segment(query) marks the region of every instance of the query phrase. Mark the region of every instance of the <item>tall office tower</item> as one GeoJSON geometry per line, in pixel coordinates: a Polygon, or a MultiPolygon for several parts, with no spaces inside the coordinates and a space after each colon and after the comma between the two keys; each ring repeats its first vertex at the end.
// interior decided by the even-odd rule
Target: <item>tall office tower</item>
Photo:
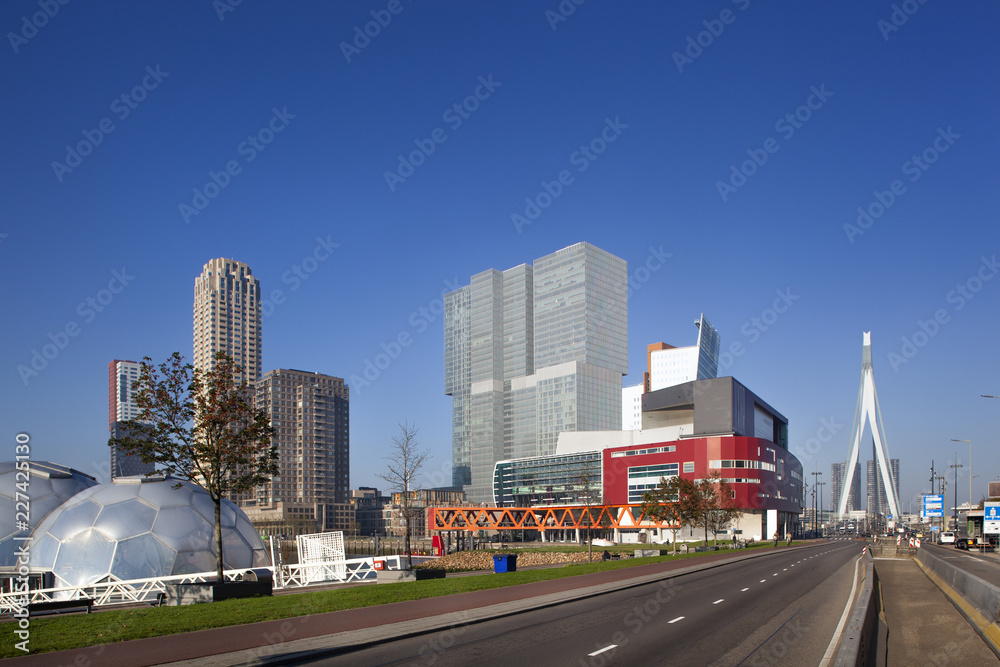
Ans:
{"type": "MultiPolygon", "coordinates": [[[[112,360],[108,366],[109,430],[111,439],[123,437],[125,432],[119,422],[135,419],[140,411],[133,399],[132,383],[138,379],[140,366],[136,361],[112,360]]],[[[155,464],[143,462],[138,454],[132,454],[119,450],[117,446],[111,446],[110,451],[110,478],[138,475],[145,475],[154,471],[155,464]]]]}
{"type": "MultiPolygon", "coordinates": [[[[877,474],[876,460],[866,460],[867,470],[867,491],[868,511],[877,514],[891,514],[888,507],[886,490],[880,475],[877,474]]],[[[890,459],[889,463],[891,468],[895,497],[900,498],[898,485],[900,465],[900,459],[890,459]]]]}
{"type": "Polygon", "coordinates": [[[349,459],[349,390],[343,379],[318,373],[278,368],[267,372],[256,385],[255,408],[268,414],[276,431],[274,441],[278,449],[278,474],[272,481],[234,499],[244,510],[254,525],[266,535],[291,535],[328,530],[349,530],[351,521],[344,521],[342,515],[350,508],[349,459]]]}
{"type": "Polygon", "coordinates": [[[491,269],[470,277],[470,284],[445,295],[445,393],[453,399],[453,485],[463,487],[469,501],[492,505],[494,463],[503,459],[552,454],[560,431],[618,430],[622,424],[621,379],[627,372],[627,262],[587,243],[578,243],[526,264],[503,271],[491,269]]]}
{"type": "MultiPolygon", "coordinates": [[[[838,503],[843,491],[843,486],[846,476],[846,462],[840,462],[831,464],[831,500],[834,504],[838,503]]],[[[862,508],[859,501],[860,497],[860,486],[861,482],[860,471],[860,461],[856,465],[856,473],[852,478],[852,487],[848,495],[847,512],[863,509],[862,508]]]]}
{"type": "Polygon", "coordinates": [[[685,347],[674,347],[663,343],[659,343],[648,346],[647,355],[649,378],[649,390],[653,391],[695,380],[713,379],[717,377],[720,346],[721,340],[717,331],[703,315],[693,323],[700,329],[696,345],[685,347]]]}
{"type": "Polygon", "coordinates": [[[200,276],[195,279],[193,340],[194,344],[194,367],[201,369],[211,369],[214,365],[214,355],[219,351],[226,352],[244,371],[236,379],[238,383],[244,381],[252,388],[261,376],[261,298],[259,281],[253,277],[249,265],[234,260],[219,258],[206,263],[200,276]]]}

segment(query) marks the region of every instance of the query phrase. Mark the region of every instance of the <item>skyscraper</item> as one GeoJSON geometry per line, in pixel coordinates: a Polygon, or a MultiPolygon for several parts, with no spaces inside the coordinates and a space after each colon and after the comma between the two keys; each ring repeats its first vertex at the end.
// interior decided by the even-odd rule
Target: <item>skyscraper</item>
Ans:
{"type": "MultiPolygon", "coordinates": [[[[833,503],[838,503],[842,494],[844,482],[846,478],[846,472],[847,462],[840,462],[831,464],[831,498],[833,503]]],[[[851,488],[848,495],[847,507],[846,512],[862,510],[860,502],[860,488],[861,484],[860,465],[859,461],[855,467],[855,475],[852,476],[851,488]]]]}
{"type": "Polygon", "coordinates": [[[503,271],[493,269],[471,276],[470,284],[445,295],[445,393],[453,399],[453,485],[463,487],[469,500],[486,505],[493,503],[493,475],[495,463],[504,459],[553,454],[560,431],[619,430],[621,423],[621,379],[627,372],[627,262],[587,243],[579,243],[536,260],[533,266],[525,264],[503,271]]]}
{"type": "Polygon", "coordinates": [[[318,373],[287,369],[267,371],[256,387],[255,409],[267,413],[276,432],[273,439],[278,449],[278,474],[272,481],[233,499],[242,507],[256,527],[266,534],[289,535],[329,530],[348,530],[352,521],[344,516],[350,510],[349,449],[349,390],[341,378],[318,373]]]}
{"type": "Polygon", "coordinates": [[[259,281],[253,277],[250,267],[243,263],[230,259],[218,258],[206,263],[200,276],[195,279],[194,300],[194,324],[193,331],[194,353],[193,363],[196,368],[208,370],[214,366],[214,357],[217,351],[226,352],[243,370],[242,376],[236,378],[237,382],[245,382],[252,388],[261,376],[261,298],[259,281]]]}
{"type": "MultiPolygon", "coordinates": [[[[109,426],[110,438],[121,438],[126,434],[119,423],[138,417],[139,409],[133,398],[132,383],[138,379],[140,366],[136,361],[116,360],[109,361],[108,370],[109,426]]],[[[143,462],[138,454],[130,454],[120,450],[113,445],[110,449],[110,475],[112,479],[123,476],[144,475],[154,471],[155,464],[143,462]]]]}
{"type": "Polygon", "coordinates": [[[698,340],[695,346],[675,347],[661,343],[648,346],[647,353],[650,391],[653,391],[695,380],[712,379],[717,378],[719,353],[721,340],[717,331],[703,315],[693,323],[699,328],[698,340]]]}
{"type": "MultiPolygon", "coordinates": [[[[891,514],[887,500],[886,490],[881,475],[877,474],[876,460],[867,460],[866,464],[867,468],[867,493],[868,511],[877,514],[891,514]]],[[[894,458],[889,460],[893,483],[893,488],[896,498],[899,499],[899,484],[900,460],[894,458]]]]}

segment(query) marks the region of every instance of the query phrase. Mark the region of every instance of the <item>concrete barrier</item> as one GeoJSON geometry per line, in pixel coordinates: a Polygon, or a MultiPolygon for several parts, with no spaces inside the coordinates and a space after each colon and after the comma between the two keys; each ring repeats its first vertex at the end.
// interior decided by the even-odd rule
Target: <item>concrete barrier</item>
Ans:
{"type": "Polygon", "coordinates": [[[865,573],[862,590],[852,610],[850,618],[845,628],[835,663],[836,667],[855,667],[873,665],[885,665],[888,645],[888,628],[882,613],[881,591],[878,582],[878,577],[871,552],[867,550],[864,560],[865,573]]]}

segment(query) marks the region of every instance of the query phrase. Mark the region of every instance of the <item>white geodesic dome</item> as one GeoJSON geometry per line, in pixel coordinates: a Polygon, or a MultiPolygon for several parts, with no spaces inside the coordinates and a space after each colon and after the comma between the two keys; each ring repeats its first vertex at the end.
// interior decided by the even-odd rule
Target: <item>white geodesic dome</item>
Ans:
{"type": "Polygon", "coordinates": [[[25,543],[15,540],[15,536],[25,536],[45,518],[65,501],[79,492],[97,484],[97,479],[74,469],[44,461],[28,461],[27,485],[24,486],[25,474],[18,475],[18,463],[11,461],[0,462],[0,568],[15,568],[17,559],[15,552],[25,543]],[[18,507],[18,501],[23,501],[27,497],[29,531],[20,530],[17,524],[17,511],[23,511],[24,507],[18,507]]]}
{"type": "MultiPolygon", "coordinates": [[[[89,488],[75,495],[47,517],[34,531],[31,552],[31,568],[53,571],[56,587],[82,586],[105,581],[138,579],[201,572],[215,572],[217,547],[214,538],[214,506],[207,492],[190,482],[160,477],[125,477],[89,488]]],[[[224,569],[267,567],[269,561],[262,541],[244,513],[230,501],[223,499],[221,511],[224,569]]]]}

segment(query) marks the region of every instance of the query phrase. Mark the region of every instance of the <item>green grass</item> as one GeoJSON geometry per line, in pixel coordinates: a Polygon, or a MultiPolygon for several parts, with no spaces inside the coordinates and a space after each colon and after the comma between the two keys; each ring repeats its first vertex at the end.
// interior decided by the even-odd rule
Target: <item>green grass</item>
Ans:
{"type": "MultiPolygon", "coordinates": [[[[91,614],[30,619],[30,650],[34,653],[89,647],[94,645],[329,612],[515,585],[705,555],[692,553],[672,556],[566,565],[562,567],[518,571],[497,576],[490,575],[458,577],[391,584],[368,585],[332,590],[299,593],[186,606],[103,611],[91,614]]],[[[14,648],[16,623],[0,624],[0,659],[25,655],[14,648]]],[[[761,542],[754,547],[770,547],[771,543],[761,542]]]]}

